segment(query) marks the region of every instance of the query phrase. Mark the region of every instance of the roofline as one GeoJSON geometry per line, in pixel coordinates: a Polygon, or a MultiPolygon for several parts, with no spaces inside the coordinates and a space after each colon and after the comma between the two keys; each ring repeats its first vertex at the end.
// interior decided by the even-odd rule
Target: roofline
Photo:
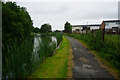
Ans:
{"type": "Polygon", "coordinates": [[[120,22],[120,20],[105,20],[107,21],[102,21],[105,22],[120,22]]]}
{"type": "Polygon", "coordinates": [[[101,24],[92,24],[90,25],[72,25],[72,27],[82,27],[93,26],[101,26],[101,24]]]}

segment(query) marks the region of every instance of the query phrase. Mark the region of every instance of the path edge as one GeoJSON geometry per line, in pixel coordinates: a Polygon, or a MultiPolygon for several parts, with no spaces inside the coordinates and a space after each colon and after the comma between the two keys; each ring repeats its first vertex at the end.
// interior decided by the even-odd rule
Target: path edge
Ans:
{"type": "MultiPolygon", "coordinates": [[[[73,54],[72,55],[73,49],[72,51],[70,40],[69,43],[69,50],[68,61],[68,65],[67,78],[72,78],[73,74],[72,71],[73,66],[74,67],[73,54]]],[[[69,40],[66,36],[63,37],[65,37],[69,40]]]]}

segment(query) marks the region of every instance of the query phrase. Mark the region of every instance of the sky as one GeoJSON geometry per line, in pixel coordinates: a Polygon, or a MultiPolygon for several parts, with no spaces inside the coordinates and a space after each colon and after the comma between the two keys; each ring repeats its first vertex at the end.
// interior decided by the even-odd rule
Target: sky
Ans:
{"type": "MultiPolygon", "coordinates": [[[[47,23],[51,25],[52,26],[52,30],[62,30],[64,29],[64,25],[66,22],[67,21],[73,25],[96,24],[102,24],[100,23],[104,20],[114,20],[118,19],[118,1],[120,0],[9,0],[10,1],[14,1],[20,6],[26,7],[26,8],[30,15],[33,21],[33,26],[36,27],[40,28],[44,23],[47,23]]],[[[8,0],[4,0],[7,1],[9,1],[8,0]]]]}

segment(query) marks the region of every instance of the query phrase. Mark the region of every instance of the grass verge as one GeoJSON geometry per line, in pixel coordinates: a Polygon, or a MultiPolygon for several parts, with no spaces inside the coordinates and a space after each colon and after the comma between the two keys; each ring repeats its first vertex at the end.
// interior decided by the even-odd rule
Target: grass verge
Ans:
{"type": "MultiPolygon", "coordinates": [[[[70,55],[69,57],[70,47],[69,40],[63,36],[63,40],[59,48],[59,49],[56,50],[56,54],[55,54],[51,57],[47,58],[42,64],[40,64],[39,68],[32,74],[30,78],[67,78],[68,76],[68,71],[70,71],[68,68],[69,64],[68,66],[69,60],[70,55]]],[[[71,58],[70,59],[71,61],[71,58]]]]}

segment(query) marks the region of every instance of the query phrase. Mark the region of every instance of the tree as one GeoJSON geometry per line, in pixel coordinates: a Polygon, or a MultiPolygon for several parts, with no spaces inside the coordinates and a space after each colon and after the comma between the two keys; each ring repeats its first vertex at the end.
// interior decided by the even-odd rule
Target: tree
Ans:
{"type": "Polygon", "coordinates": [[[2,40],[3,38],[3,45],[6,44],[16,41],[21,42],[19,41],[24,41],[24,39],[28,37],[29,35],[30,37],[30,34],[33,28],[32,24],[33,26],[33,24],[30,16],[26,10],[26,8],[18,6],[15,2],[9,2],[3,3],[2,1],[2,11],[3,9],[2,14],[2,20],[3,18],[2,25],[2,34],[3,32],[2,36],[3,34],[2,40]]]}
{"type": "Polygon", "coordinates": [[[43,24],[41,27],[40,32],[41,30],[41,33],[51,32],[51,25],[47,24],[43,24]]]}
{"type": "Polygon", "coordinates": [[[37,33],[40,32],[40,29],[36,27],[37,28],[33,28],[33,32],[37,33]]]}
{"type": "MultiPolygon", "coordinates": [[[[15,77],[19,77],[17,76],[23,77],[24,73],[22,73],[22,70],[24,70],[20,67],[15,67],[18,66],[23,66],[22,62],[23,63],[27,63],[25,62],[31,61],[26,59],[23,57],[28,56],[27,54],[26,56],[27,50],[27,48],[25,52],[24,50],[23,53],[17,52],[15,51],[21,51],[22,48],[23,50],[23,45],[25,42],[25,45],[26,45],[26,42],[27,38],[30,38],[30,34],[31,34],[33,28],[33,24],[30,16],[26,10],[26,8],[18,6],[15,2],[2,2],[2,51],[4,54],[2,56],[2,64],[3,62],[2,67],[3,65],[2,73],[3,73],[2,77],[5,78],[6,78],[6,75],[9,79],[11,76],[15,77]],[[20,58],[19,60],[17,57],[18,55],[20,58]],[[21,65],[16,64],[17,62],[21,65]],[[11,75],[8,74],[11,72],[11,75]],[[24,61],[21,61],[22,60],[24,61]]],[[[30,58],[31,58],[30,53],[28,52],[30,58]]],[[[28,48],[32,51],[34,49],[30,49],[30,47],[28,48]]],[[[25,75],[27,73],[27,69],[26,71],[25,75]]],[[[28,47],[27,46],[24,46],[24,47],[28,47]]]]}
{"type": "Polygon", "coordinates": [[[64,28],[65,28],[64,32],[71,33],[72,33],[72,27],[70,23],[68,22],[66,22],[64,28]]]}
{"type": "Polygon", "coordinates": [[[56,30],[53,32],[60,32],[62,31],[56,30]]]}

